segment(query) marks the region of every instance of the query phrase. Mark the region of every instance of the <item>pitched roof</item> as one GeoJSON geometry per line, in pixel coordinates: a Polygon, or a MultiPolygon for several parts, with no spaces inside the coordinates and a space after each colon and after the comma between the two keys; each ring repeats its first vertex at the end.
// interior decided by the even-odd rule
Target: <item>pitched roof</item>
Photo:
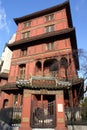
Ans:
{"type": "Polygon", "coordinates": [[[16,86],[17,84],[18,88],[22,88],[37,89],[41,89],[56,90],[65,89],[69,89],[71,85],[71,83],[67,81],[60,81],[58,80],[54,77],[45,77],[39,76],[41,77],[33,76],[28,80],[19,80],[16,82],[16,86]]]}
{"type": "Polygon", "coordinates": [[[54,77],[45,77],[39,76],[41,77],[36,76],[32,76],[29,80],[17,80],[16,83],[7,83],[6,85],[0,86],[0,90],[5,91],[13,90],[24,89],[24,88],[27,89],[25,88],[32,90],[38,90],[42,89],[51,90],[58,90],[71,89],[72,87],[72,86],[80,84],[83,84],[84,87],[84,80],[82,78],[78,78],[71,80],[67,81],[59,80],[54,77]]]}

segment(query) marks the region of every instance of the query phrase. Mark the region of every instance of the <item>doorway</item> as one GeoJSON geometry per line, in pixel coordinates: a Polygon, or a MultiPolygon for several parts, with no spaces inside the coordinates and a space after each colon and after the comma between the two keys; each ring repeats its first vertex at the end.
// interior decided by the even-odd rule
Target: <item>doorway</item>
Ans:
{"type": "Polygon", "coordinates": [[[31,127],[34,128],[54,128],[55,126],[55,124],[56,120],[55,122],[56,117],[55,114],[56,116],[55,99],[55,95],[33,95],[31,106],[31,127]]]}

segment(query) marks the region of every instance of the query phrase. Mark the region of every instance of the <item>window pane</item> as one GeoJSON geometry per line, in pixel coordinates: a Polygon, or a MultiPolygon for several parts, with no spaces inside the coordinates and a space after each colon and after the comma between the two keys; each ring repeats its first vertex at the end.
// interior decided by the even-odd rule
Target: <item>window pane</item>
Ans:
{"type": "Polygon", "coordinates": [[[54,14],[51,14],[46,16],[46,21],[53,20],[54,16],[54,14]]]}
{"type": "Polygon", "coordinates": [[[19,77],[20,79],[24,79],[25,77],[25,64],[21,65],[19,67],[19,77]]]}
{"type": "Polygon", "coordinates": [[[53,42],[51,43],[50,44],[52,50],[54,47],[54,43],[53,42]]]}
{"type": "Polygon", "coordinates": [[[14,105],[17,106],[18,102],[18,95],[14,95],[14,105]]]}
{"type": "Polygon", "coordinates": [[[46,46],[47,50],[51,50],[54,49],[54,43],[53,42],[51,43],[47,43],[47,48],[46,46]]]}
{"type": "Polygon", "coordinates": [[[22,39],[27,38],[29,37],[30,33],[29,31],[27,32],[22,33],[22,39]]]}
{"type": "Polygon", "coordinates": [[[54,25],[51,25],[46,27],[46,32],[49,32],[54,31],[54,25]]]}
{"type": "Polygon", "coordinates": [[[54,25],[51,26],[51,31],[54,31],[54,25]]]}
{"type": "Polygon", "coordinates": [[[54,18],[54,14],[51,14],[50,16],[50,20],[53,20],[54,18]]]}
{"type": "Polygon", "coordinates": [[[25,48],[21,50],[21,56],[26,56],[27,54],[27,48],[25,48]]]}
{"type": "Polygon", "coordinates": [[[46,29],[46,32],[49,32],[49,27],[44,28],[46,29]]]}
{"type": "Polygon", "coordinates": [[[31,25],[31,21],[28,21],[24,22],[24,28],[29,27],[31,25]]]}

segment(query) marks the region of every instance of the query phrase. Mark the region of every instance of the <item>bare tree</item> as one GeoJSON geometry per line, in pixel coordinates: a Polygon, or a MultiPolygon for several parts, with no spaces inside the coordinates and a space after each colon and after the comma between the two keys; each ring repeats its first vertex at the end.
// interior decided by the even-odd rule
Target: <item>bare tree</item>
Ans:
{"type": "Polygon", "coordinates": [[[79,77],[83,78],[84,80],[84,91],[82,91],[82,86],[80,87],[78,97],[78,101],[80,101],[80,100],[84,95],[87,91],[87,85],[86,87],[87,81],[87,52],[86,51],[82,49],[77,49],[79,50],[74,50],[73,52],[73,56],[76,57],[80,58],[79,59],[79,63],[80,69],[79,67],[78,73],[79,77]]]}
{"type": "Polygon", "coordinates": [[[80,68],[79,73],[81,73],[85,81],[86,79],[87,81],[87,52],[85,50],[81,49],[79,49],[78,52],[79,60],[80,64],[80,68]]]}

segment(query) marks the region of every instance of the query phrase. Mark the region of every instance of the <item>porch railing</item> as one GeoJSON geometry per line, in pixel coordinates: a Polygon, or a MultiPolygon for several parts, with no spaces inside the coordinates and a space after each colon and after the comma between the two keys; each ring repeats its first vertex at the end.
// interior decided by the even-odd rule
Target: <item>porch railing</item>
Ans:
{"type": "Polygon", "coordinates": [[[66,108],[65,111],[65,116],[66,124],[69,125],[73,124],[73,125],[77,124],[78,125],[82,124],[80,125],[85,125],[86,124],[87,126],[87,107],[75,107],[71,108],[66,108]]]}

